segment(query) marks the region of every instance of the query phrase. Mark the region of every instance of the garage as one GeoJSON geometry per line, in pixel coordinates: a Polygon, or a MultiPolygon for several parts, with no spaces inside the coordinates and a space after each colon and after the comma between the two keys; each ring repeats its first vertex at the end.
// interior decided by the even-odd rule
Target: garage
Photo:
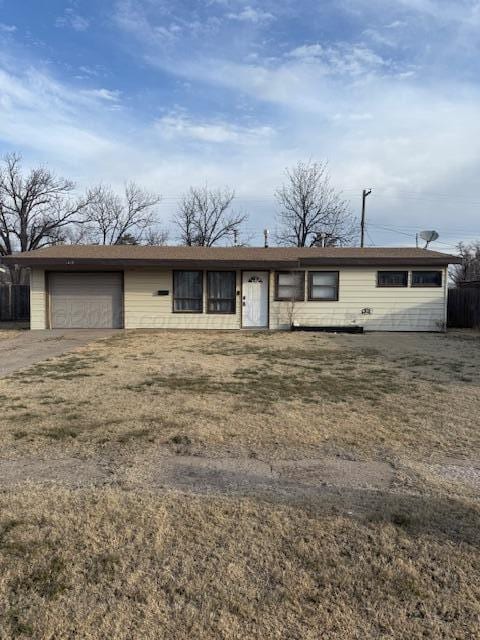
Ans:
{"type": "Polygon", "coordinates": [[[50,272],[48,276],[49,306],[50,328],[54,329],[85,328],[123,328],[123,272],[86,272],[82,273],[50,272]]]}

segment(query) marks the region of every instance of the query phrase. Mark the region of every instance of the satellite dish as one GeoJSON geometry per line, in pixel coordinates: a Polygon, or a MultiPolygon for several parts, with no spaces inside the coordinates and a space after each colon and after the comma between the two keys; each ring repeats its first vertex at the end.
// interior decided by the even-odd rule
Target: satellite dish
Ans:
{"type": "Polygon", "coordinates": [[[424,248],[427,248],[429,244],[433,241],[437,240],[439,238],[439,234],[434,230],[425,230],[421,232],[420,231],[419,237],[423,239],[426,243],[424,248]]]}

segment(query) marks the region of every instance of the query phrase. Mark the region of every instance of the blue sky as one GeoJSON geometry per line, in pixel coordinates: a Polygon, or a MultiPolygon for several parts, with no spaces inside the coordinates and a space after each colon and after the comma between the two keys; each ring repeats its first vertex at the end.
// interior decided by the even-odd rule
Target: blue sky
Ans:
{"type": "Polygon", "coordinates": [[[410,244],[417,229],[437,228],[441,235],[439,249],[446,249],[461,239],[480,238],[480,87],[479,82],[480,0],[179,0],[0,0],[0,151],[20,150],[28,166],[40,162],[76,180],[80,188],[101,180],[119,188],[129,178],[164,195],[161,211],[167,226],[180,194],[190,185],[232,186],[237,190],[237,208],[249,214],[248,230],[258,244],[263,226],[275,227],[273,190],[282,183],[284,168],[304,159],[328,159],[334,180],[357,213],[363,186],[374,189],[368,201],[369,242],[377,244],[410,244]]]}

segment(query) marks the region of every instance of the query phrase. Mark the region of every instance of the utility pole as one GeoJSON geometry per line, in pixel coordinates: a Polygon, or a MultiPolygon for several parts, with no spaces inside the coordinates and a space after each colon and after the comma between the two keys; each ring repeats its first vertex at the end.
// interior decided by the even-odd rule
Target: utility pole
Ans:
{"type": "Polygon", "coordinates": [[[361,226],[361,242],[360,246],[363,248],[364,247],[365,225],[365,210],[366,200],[367,196],[371,194],[372,190],[373,189],[363,189],[362,196],[362,203],[361,226]]]}

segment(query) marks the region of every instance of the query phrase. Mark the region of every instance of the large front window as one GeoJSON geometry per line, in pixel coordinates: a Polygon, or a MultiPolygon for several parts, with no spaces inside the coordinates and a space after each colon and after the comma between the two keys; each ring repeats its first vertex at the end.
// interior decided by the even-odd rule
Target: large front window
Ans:
{"type": "Polygon", "coordinates": [[[212,271],[207,273],[207,296],[208,300],[207,309],[208,313],[231,314],[235,314],[236,288],[236,273],[231,271],[212,271]]]}
{"type": "Polygon", "coordinates": [[[276,284],[275,299],[281,301],[304,301],[304,295],[305,271],[292,271],[290,272],[276,272],[276,284]]]}
{"type": "Polygon", "coordinates": [[[173,311],[176,312],[202,313],[203,309],[203,271],[173,271],[173,311]]]}

